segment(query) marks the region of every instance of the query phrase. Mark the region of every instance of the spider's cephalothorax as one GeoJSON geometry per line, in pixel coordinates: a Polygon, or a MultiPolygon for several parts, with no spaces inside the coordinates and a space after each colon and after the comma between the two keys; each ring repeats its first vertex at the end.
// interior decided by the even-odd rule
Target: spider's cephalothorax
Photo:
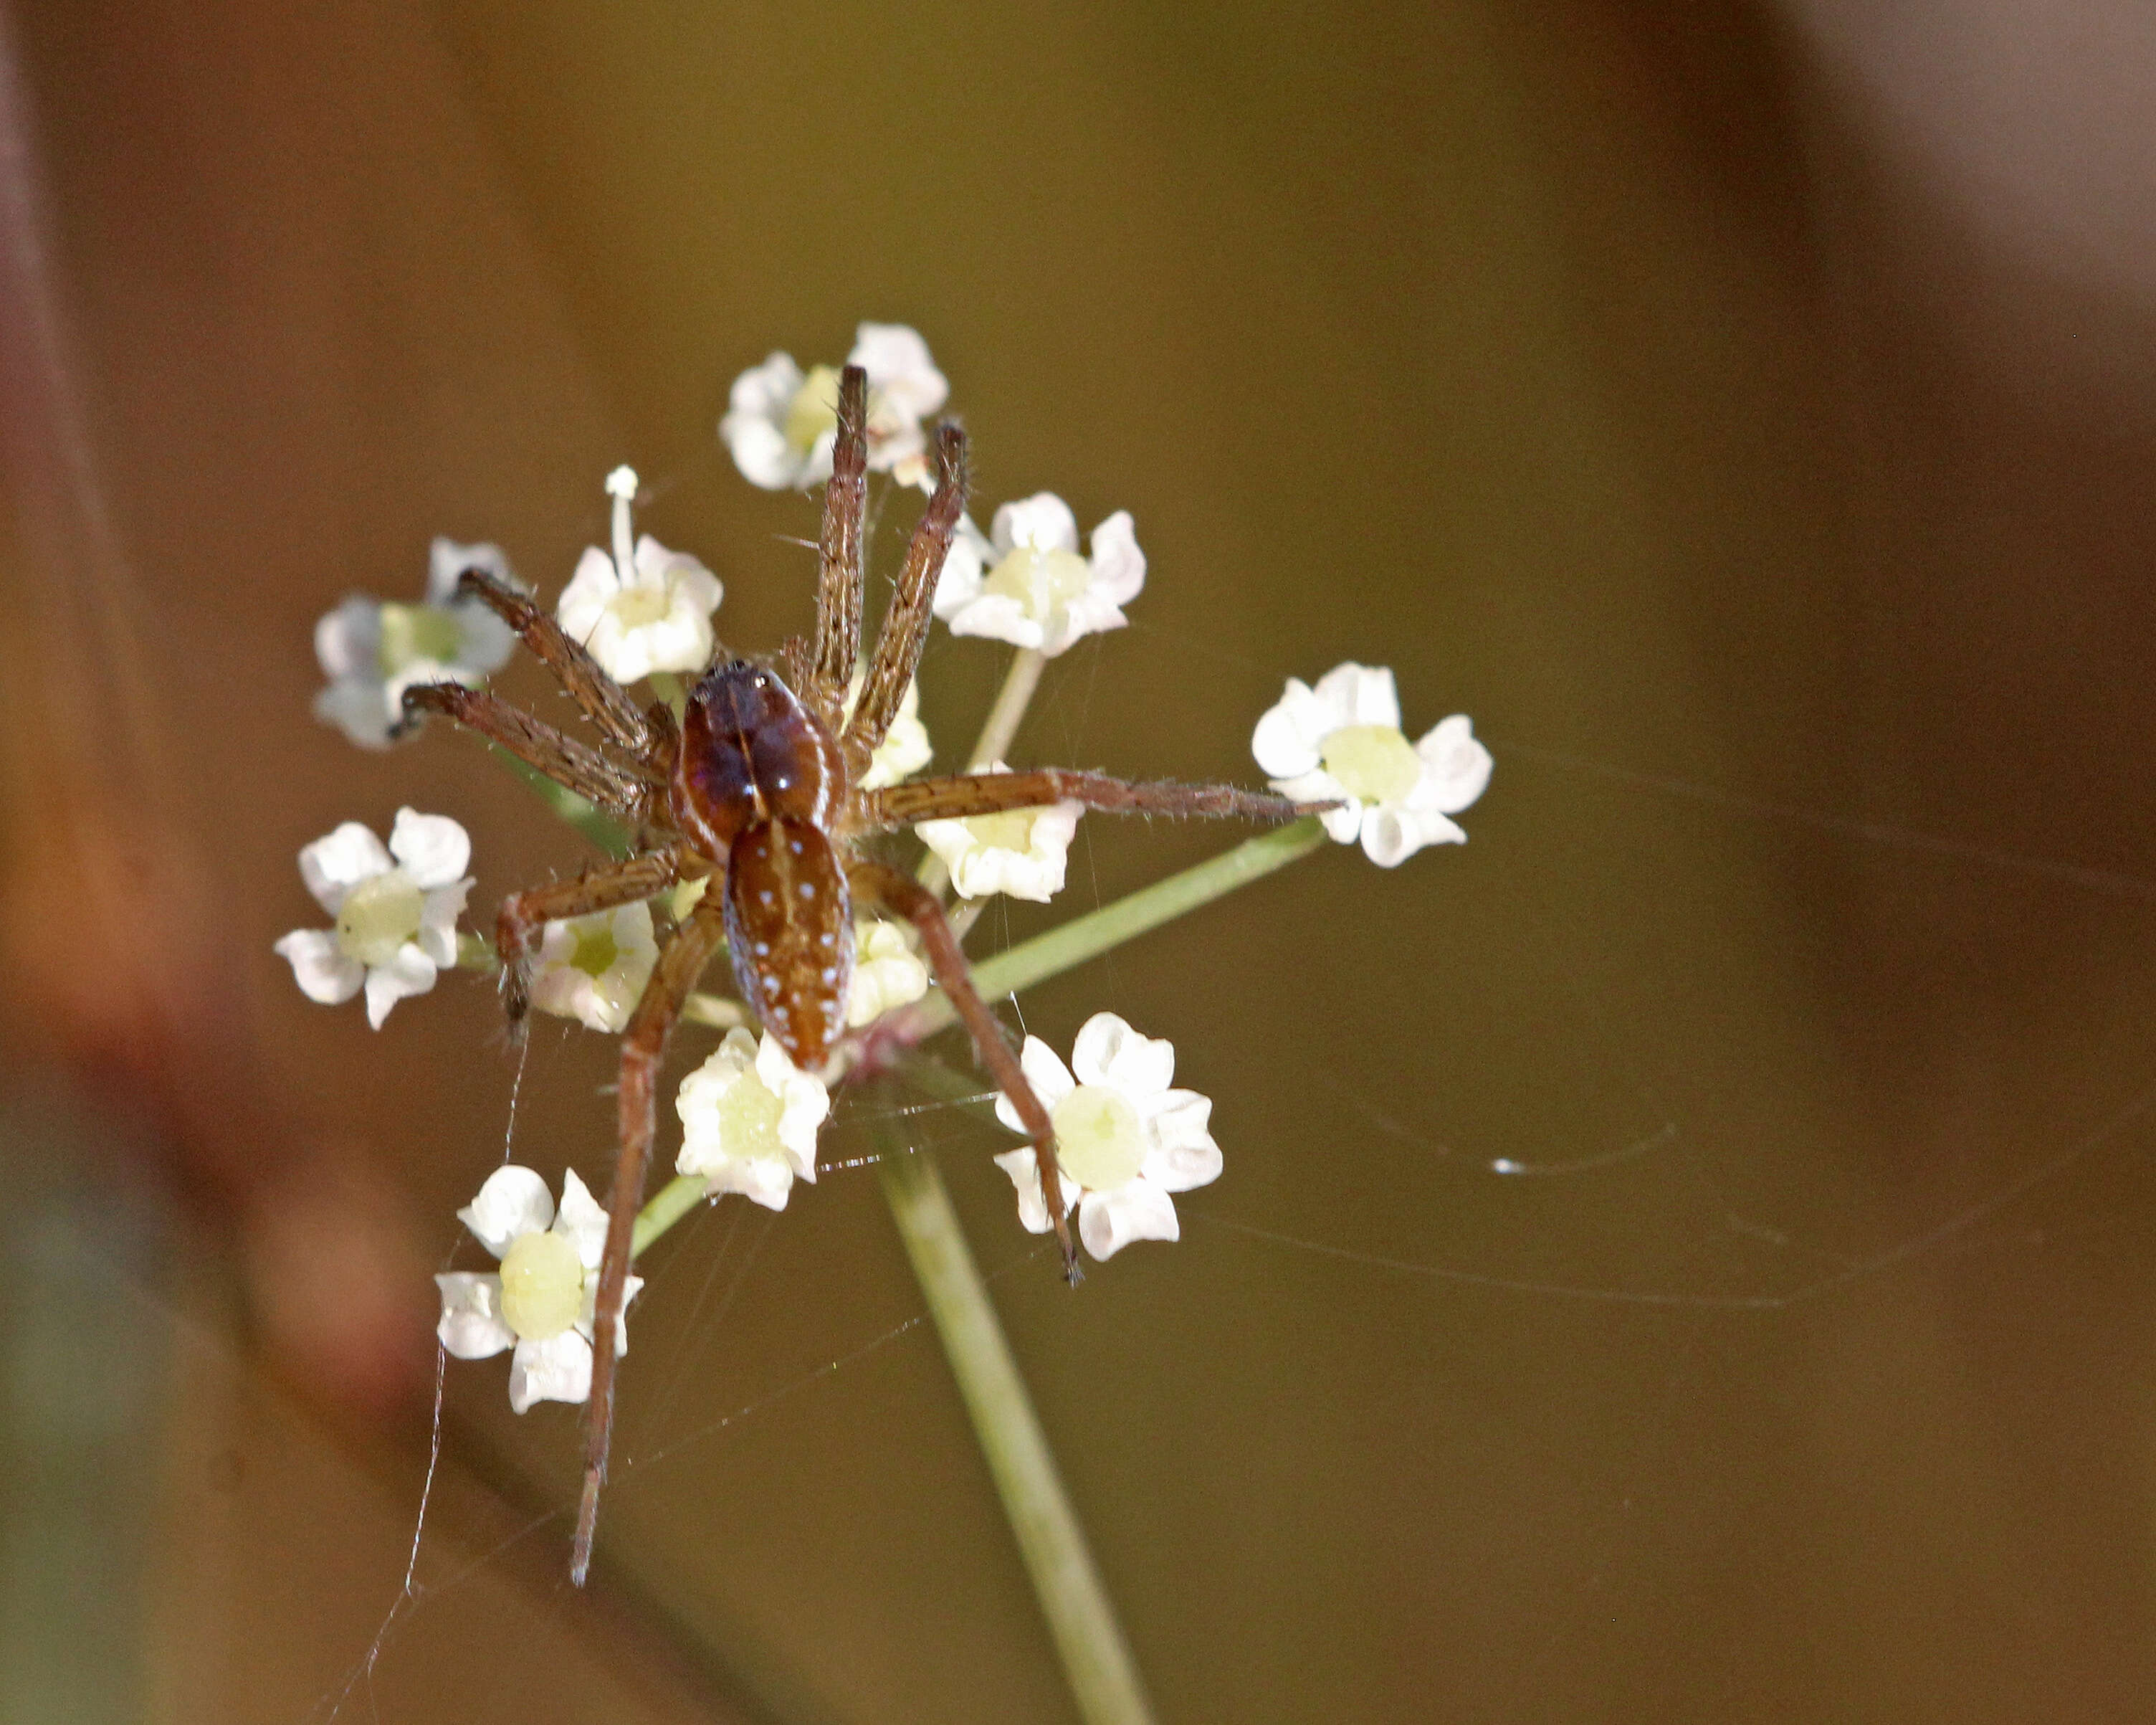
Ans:
{"type": "Polygon", "coordinates": [[[696,682],[679,722],[665,705],[641,706],[526,595],[480,569],[465,571],[459,587],[494,609],[560,679],[595,731],[590,742],[564,734],[488,693],[449,683],[415,687],[403,695],[407,713],[443,713],[645,836],[644,849],[581,877],[508,895],[496,919],[506,1002],[513,1022],[529,1007],[526,973],[546,923],[651,899],[686,878],[706,878],[705,893],[672,929],[623,1035],[618,1101],[619,1145],[594,1314],[591,1410],[572,1578],[584,1581],[609,1448],[619,1338],[634,1229],[656,1126],[658,1073],[672,1027],[719,945],[728,945],[744,1004],[801,1068],[824,1066],[844,1021],[857,902],[904,917],[997,1087],[1009,1098],[1037,1151],[1044,1197],[1071,1280],[1077,1280],[1050,1118],[994,1016],[981,998],[939,897],[911,877],[859,853],[858,838],[929,820],[978,816],[1073,801],[1101,811],[1283,820],[1319,807],[1224,785],[1136,783],[1056,767],[914,780],[871,791],[859,783],[899,711],[926,643],[937,581],[965,506],[965,438],[948,424],[935,437],[940,481],[911,538],[855,705],[846,703],[860,651],[866,454],[866,375],[850,366],[841,376],[832,477],[826,489],[814,641],[789,642],[772,663],[728,659],[696,682]]]}
{"type": "Polygon", "coordinates": [[[855,933],[846,877],[830,836],[844,779],[840,749],[827,729],[775,672],[745,660],[715,667],[695,685],[687,699],[669,804],[675,825],[709,858],[724,862],[726,937],[740,993],[798,1068],[819,1069],[843,1028],[855,951],[855,933]]]}

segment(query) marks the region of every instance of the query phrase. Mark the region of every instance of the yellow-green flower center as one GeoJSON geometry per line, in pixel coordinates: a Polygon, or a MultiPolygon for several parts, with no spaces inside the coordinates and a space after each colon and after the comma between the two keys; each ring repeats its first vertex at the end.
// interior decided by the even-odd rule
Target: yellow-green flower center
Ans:
{"type": "Polygon", "coordinates": [[[576,1323],[583,1310],[583,1269],[574,1246],[566,1236],[551,1230],[524,1233],[511,1243],[501,1264],[503,1319],[522,1340],[543,1341],[564,1333],[576,1323]]]}
{"type": "Polygon", "coordinates": [[[1398,728],[1363,724],[1342,727],[1327,736],[1320,749],[1322,765],[1349,796],[1366,803],[1381,804],[1397,802],[1412,790],[1421,771],[1420,760],[1398,728]]]}
{"type": "Polygon", "coordinates": [[[1058,1157],[1063,1170],[1088,1191],[1107,1191],[1123,1186],[1137,1175],[1145,1154],[1144,1127],[1134,1106],[1121,1094],[1109,1088],[1080,1084],[1051,1110],[1058,1157]]]}
{"type": "MultiPolygon", "coordinates": [[[[644,627],[664,620],[672,609],[673,597],[671,583],[662,580],[656,583],[640,581],[624,585],[608,604],[607,608],[623,628],[644,627]]],[[[624,572],[625,581],[629,572],[624,572]]]]}
{"type": "Polygon", "coordinates": [[[984,592],[1015,600],[1030,619],[1045,624],[1050,621],[1084,593],[1091,574],[1088,564],[1075,553],[1063,549],[1040,550],[1021,545],[1013,548],[996,565],[984,584],[984,592]]]}
{"type": "Polygon", "coordinates": [[[778,1133],[784,1107],[781,1099],[752,1072],[743,1074],[721,1093],[716,1105],[720,1143],[724,1154],[734,1159],[785,1158],[786,1152],[778,1133]]]}
{"type": "Polygon", "coordinates": [[[400,868],[362,881],[352,889],[338,911],[336,929],[339,949],[345,957],[371,967],[388,964],[404,944],[413,940],[419,929],[424,893],[400,868]]]}
{"type": "Polygon", "coordinates": [[[839,373],[836,368],[820,364],[810,369],[789,408],[783,427],[786,440],[798,456],[805,456],[824,435],[836,431],[839,373]]]}
{"type": "Polygon", "coordinates": [[[383,679],[393,678],[411,664],[423,660],[445,664],[454,662],[462,641],[459,622],[446,609],[430,605],[384,604],[379,609],[380,633],[377,659],[383,679]]]}
{"type": "Polygon", "coordinates": [[[968,818],[964,825],[977,845],[983,847],[1004,849],[1028,855],[1033,848],[1032,831],[1040,810],[1018,810],[968,818]]]}
{"type": "Polygon", "coordinates": [[[614,937],[612,917],[610,914],[588,921],[572,924],[577,945],[569,962],[572,967],[595,979],[600,978],[616,963],[620,952],[614,937]]]}

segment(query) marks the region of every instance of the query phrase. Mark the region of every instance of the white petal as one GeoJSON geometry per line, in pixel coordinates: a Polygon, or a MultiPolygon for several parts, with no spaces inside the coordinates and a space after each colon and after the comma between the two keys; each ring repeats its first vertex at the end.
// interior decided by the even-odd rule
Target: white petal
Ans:
{"type": "Polygon", "coordinates": [[[453,968],[456,961],[456,926],[475,881],[468,878],[426,893],[423,899],[420,925],[416,939],[423,951],[441,969],[453,968]]]}
{"type": "Polygon", "coordinates": [[[1179,1225],[1172,1199],[1165,1191],[1142,1176],[1109,1192],[1087,1193],[1079,1204],[1079,1233],[1081,1239],[1092,1257],[1103,1261],[1133,1239],[1173,1241],[1179,1239],[1179,1225]]]}
{"type": "Polygon", "coordinates": [[[516,1334],[500,1316],[501,1286],[498,1274],[452,1271],[435,1274],[443,1306],[437,1330],[438,1338],[449,1354],[465,1361],[489,1357],[516,1344],[516,1334]]]}
{"type": "MultiPolygon", "coordinates": [[[[1076,1080],[1052,1048],[1040,1038],[1028,1035],[1019,1053],[1021,1070],[1043,1107],[1051,1110],[1075,1088],[1076,1080]]],[[[1009,1096],[999,1094],[994,1108],[999,1120],[1011,1131],[1024,1133],[1028,1130],[1009,1096]]]]}
{"type": "Polygon", "coordinates": [[[447,887],[463,878],[470,859],[470,841],[463,826],[451,817],[421,815],[407,806],[398,811],[388,848],[414,883],[424,892],[447,887]]]}
{"type": "Polygon", "coordinates": [[[512,1360],[508,1393],[513,1410],[521,1414],[540,1399],[578,1403],[588,1399],[593,1359],[590,1343],[572,1328],[544,1341],[519,1340],[512,1360]]]}
{"type": "Polygon", "coordinates": [[[968,518],[962,518],[960,529],[949,548],[938,581],[933,604],[934,615],[947,622],[981,595],[989,544],[968,518]]]}
{"type": "Polygon", "coordinates": [[[459,577],[469,568],[482,570],[503,584],[522,590],[513,574],[506,555],[497,545],[488,543],[464,544],[444,537],[435,537],[430,543],[427,602],[447,607],[457,598],[459,577]]]}
{"type": "Polygon", "coordinates": [[[1128,511],[1117,511],[1096,527],[1090,538],[1091,577],[1088,590],[1116,606],[1130,602],[1143,589],[1147,562],[1135,539],[1133,518],[1128,511]]]}
{"type": "Polygon", "coordinates": [[[510,626],[477,600],[465,600],[448,607],[459,628],[458,663],[480,673],[492,673],[507,662],[513,651],[517,638],[510,626]]]}
{"type": "Polygon", "coordinates": [[[1209,1130],[1210,1100],[1190,1091],[1168,1093],[1177,1099],[1173,1106],[1155,1114],[1147,1121],[1153,1142],[1141,1166],[1141,1173],[1168,1192],[1183,1191],[1213,1182],[1223,1170],[1223,1157],[1209,1130]]]}
{"type": "Polygon", "coordinates": [[[779,1212],[786,1208],[795,1177],[795,1169],[785,1161],[771,1156],[745,1158],[720,1157],[701,1168],[681,1170],[702,1174],[707,1183],[707,1192],[712,1197],[727,1192],[738,1192],[767,1208],[779,1212]]]}
{"type": "Polygon", "coordinates": [[[1416,744],[1415,749],[1424,770],[1409,801],[1417,806],[1430,806],[1445,815],[1455,814],[1472,805],[1481,796],[1491,776],[1493,760],[1488,749],[1473,736],[1470,717],[1456,713],[1439,723],[1416,744]]]}
{"type": "Polygon", "coordinates": [[[1337,715],[1337,724],[1371,725],[1399,729],[1400,716],[1394,674],[1389,668],[1365,667],[1348,661],[1320,678],[1314,693],[1337,715]]]}
{"type": "Polygon", "coordinates": [[[415,943],[407,942],[387,965],[368,968],[365,986],[367,1014],[371,1027],[379,1030],[397,1001],[432,991],[439,969],[415,943]]]}
{"type": "Polygon", "coordinates": [[[327,836],[302,848],[298,861],[304,883],[322,908],[335,915],[353,886],[389,871],[394,864],[388,850],[369,828],[356,821],[346,821],[327,836]]]}
{"type": "MultiPolygon", "coordinates": [[[[992,1160],[1009,1175],[1014,1187],[1021,1224],[1031,1233],[1045,1233],[1051,1226],[1039,1175],[1037,1152],[1029,1146],[994,1156],[992,1160]]],[[[1066,1211],[1078,1204],[1083,1193],[1075,1182],[1059,1171],[1059,1181],[1064,1194],[1066,1211]]]]}
{"type": "Polygon", "coordinates": [[[1111,1088],[1133,1098],[1147,1098],[1166,1091],[1173,1080],[1175,1053],[1170,1041],[1144,1037],[1113,1012],[1095,1013],[1082,1027],[1075,1042],[1071,1068],[1078,1083],[1111,1088]]]}
{"type": "Polygon", "coordinates": [[[611,556],[598,548],[588,547],[582,555],[574,574],[556,603],[556,618],[566,634],[582,643],[588,644],[589,638],[606,615],[607,604],[619,593],[621,583],[611,556]]]}
{"type": "Polygon", "coordinates": [[[864,322],[857,328],[856,341],[847,363],[863,367],[870,385],[891,405],[916,421],[937,411],[948,397],[947,380],[935,366],[924,338],[909,326],[864,322]]]}
{"type": "Polygon", "coordinates": [[[1286,778],[1308,773],[1318,766],[1323,739],[1340,722],[1328,707],[1301,679],[1287,678],[1282,699],[1260,718],[1253,736],[1252,750],[1259,766],[1271,777],[1286,778]]]}
{"type": "Polygon", "coordinates": [[[379,677],[380,604],[367,596],[354,595],[318,620],[315,631],[315,645],[319,663],[325,675],[334,680],[379,677]]]}
{"type": "Polygon", "coordinates": [[[640,536],[634,554],[636,577],[640,580],[660,584],[685,595],[707,614],[721,602],[723,587],[719,579],[694,556],[667,548],[649,534],[640,536]]]}
{"type": "Polygon", "coordinates": [[[1337,843],[1353,843],[1363,832],[1365,805],[1349,797],[1338,806],[1323,812],[1319,817],[1329,837],[1337,843]]]}
{"type": "Polygon", "coordinates": [[[1377,806],[1366,809],[1360,825],[1361,842],[1368,857],[1382,867],[1395,867],[1427,845],[1466,842],[1467,833],[1447,816],[1432,809],[1377,806]]]}
{"type": "Polygon", "coordinates": [[[384,683],[378,676],[341,679],[318,690],[312,704],[313,715],[321,722],[336,726],[355,744],[369,749],[388,749],[393,740],[393,718],[388,707],[384,683]]]}
{"type": "Polygon", "coordinates": [[[1046,635],[1040,623],[1029,616],[1021,601],[1008,595],[983,595],[955,607],[945,619],[952,634],[1000,640],[1014,646],[1038,650],[1043,646],[1046,635]]]}
{"type": "Polygon", "coordinates": [[[547,1230],[556,1210],[545,1180],[535,1171],[520,1165],[505,1164],[489,1176],[471,1204],[459,1210],[458,1218],[497,1259],[505,1254],[510,1244],[521,1234],[547,1230]]]}
{"type": "Polygon", "coordinates": [[[1078,1081],[1050,1046],[1039,1037],[1027,1036],[1020,1053],[1020,1066],[1026,1079],[1044,1106],[1051,1110],[1075,1089],[1078,1081]]]}
{"type": "Polygon", "coordinates": [[[276,942],[274,950],[290,962],[297,985],[310,999],[323,1004],[340,1004],[358,992],[365,979],[365,966],[343,955],[333,932],[325,930],[299,930],[287,935],[276,942]]]}
{"type": "Polygon", "coordinates": [[[1076,553],[1081,547],[1075,518],[1067,505],[1054,493],[1044,492],[1027,499],[1000,506],[993,518],[992,539],[998,554],[1004,554],[1020,544],[1038,550],[1058,550],[1076,553]]]}
{"type": "Polygon", "coordinates": [[[761,488],[775,491],[795,488],[798,482],[799,469],[781,428],[762,417],[740,417],[730,413],[720,422],[719,433],[743,476],[761,488]]]}
{"type": "Polygon", "coordinates": [[[563,1191],[560,1205],[552,1223],[552,1231],[562,1234],[576,1247],[580,1261],[587,1271],[597,1270],[603,1255],[609,1221],[608,1213],[597,1202],[574,1169],[566,1169],[563,1175],[563,1191]]]}
{"type": "Polygon", "coordinates": [[[1075,599],[1050,619],[1053,626],[1044,627],[1040,651],[1048,657],[1056,657],[1082,638],[1126,626],[1128,620],[1113,602],[1089,590],[1075,599]]]}

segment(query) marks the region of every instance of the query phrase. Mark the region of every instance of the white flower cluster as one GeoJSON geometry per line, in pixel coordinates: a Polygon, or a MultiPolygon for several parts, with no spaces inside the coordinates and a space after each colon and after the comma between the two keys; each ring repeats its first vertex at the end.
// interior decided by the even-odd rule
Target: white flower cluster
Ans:
{"type": "MultiPolygon", "coordinates": [[[[1090,1254],[1104,1260],[1133,1240],[1178,1238],[1174,1194],[1212,1182],[1223,1168],[1206,1096],[1174,1086],[1174,1048],[1101,1012],[1080,1030],[1068,1065],[1040,1038],[1027,1038],[1019,1063],[1054,1126],[1063,1200],[1090,1254]]],[[[1456,819],[1486,788],[1493,762],[1463,713],[1409,741],[1391,670],[1347,662],[1309,685],[1294,677],[1253,733],[1253,754],[1280,793],[1332,806],[1320,816],[1329,836],[1389,869],[1427,846],[1465,842],[1456,819]]],[[[541,1398],[578,1403],[589,1396],[595,1293],[608,1219],[573,1171],[565,1173],[559,1207],[533,1170],[504,1166],[458,1215],[500,1264],[495,1272],[440,1274],[442,1345],[462,1359],[514,1350],[509,1394],[520,1413],[541,1398]]],[[[456,963],[472,847],[456,821],[400,809],[388,843],[351,821],[300,851],[302,879],[335,926],[291,932],[275,944],[309,998],[334,1004],[364,991],[371,1026],[456,963]]],[[[1033,656],[1025,677],[1086,637],[1122,627],[1147,575],[1130,512],[1113,511],[1082,538],[1072,509],[1043,491],[995,509],[988,533],[962,518],[932,607],[952,634],[997,639],[1033,656]]],[[[382,748],[405,730],[404,691],[428,682],[479,685],[507,661],[515,637],[490,608],[457,590],[466,569],[518,587],[499,548],[434,540],[424,598],[408,605],[352,596],[317,623],[316,652],[328,678],[315,711],[363,747],[382,748]]],[[[556,619],[619,682],[660,678],[654,694],[678,698],[667,677],[701,674],[713,659],[722,584],[702,563],[633,530],[638,476],[624,466],[608,476],[610,544],[586,549],[555,605],[556,619]]],[[[678,1088],[679,1172],[775,1210],[786,1207],[796,1181],[815,1182],[818,1137],[832,1107],[823,1077],[797,1069],[773,1038],[736,1027],[678,1088]]],[[[840,371],[775,353],[736,379],[720,434],[743,475],[767,490],[801,489],[830,477],[840,371]]],[[[649,902],[546,923],[529,979],[532,1005],[608,1034],[623,1032],[654,973],[660,947],[649,902]]],[[[960,898],[1049,900],[1063,888],[1082,804],[1066,802],[919,824],[960,898]]],[[[901,324],[862,323],[848,359],[868,373],[868,467],[899,484],[932,489],[929,424],[950,393],[921,335],[901,324]]],[[[927,994],[932,977],[908,927],[869,919],[858,923],[845,1022],[860,1031],[927,994]]],[[[860,788],[894,785],[929,765],[933,750],[911,686],[860,788]]],[[[995,1158],[1014,1182],[1022,1225],[1037,1233],[1050,1227],[1034,1149],[1027,1145],[995,1158]]],[[[660,902],[678,919],[710,883],[697,878],[660,902]]],[[[998,1118],[1022,1131],[1016,1108],[1000,1097],[998,1118]]]]}

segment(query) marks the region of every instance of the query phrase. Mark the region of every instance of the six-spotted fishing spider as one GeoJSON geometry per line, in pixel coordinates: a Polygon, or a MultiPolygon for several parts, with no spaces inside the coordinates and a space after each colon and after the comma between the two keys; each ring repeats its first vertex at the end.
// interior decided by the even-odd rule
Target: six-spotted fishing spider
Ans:
{"type": "Polygon", "coordinates": [[[665,704],[641,707],[531,600],[479,570],[465,572],[461,586],[488,604],[558,677],[598,732],[591,744],[558,732],[489,693],[448,684],[414,687],[403,697],[408,712],[443,713],[632,826],[642,847],[622,862],[504,899],[496,925],[506,1005],[513,1023],[528,1011],[527,970],[544,923],[648,899],[683,880],[708,876],[706,891],[671,932],[624,1034],[618,1098],[619,1142],[595,1314],[591,1408],[572,1577],[583,1582],[608,1459],[617,1365],[617,1328],[654,1130],[655,1082],[670,1030],[719,945],[728,947],[742,1000],[803,1070],[822,1068],[844,1025],[857,900],[901,915],[918,929],[928,962],[998,1087],[1012,1099],[1037,1151],[1041,1185],[1070,1280],[1077,1279],[1049,1117],[978,991],[939,899],[911,877],[860,853],[860,840],[924,821],[1038,807],[1067,799],[1103,811],[1280,820],[1303,811],[1287,799],[1224,786],[1142,784],[1061,768],[921,779],[874,790],[860,785],[912,680],[925,645],[936,584],[966,501],[966,441],[955,425],[938,429],[939,482],[914,533],[857,703],[845,710],[861,630],[866,440],[865,373],[848,367],[840,381],[838,435],[824,512],[815,635],[764,659],[727,658],[722,651],[692,688],[680,723],[665,704]]]}

